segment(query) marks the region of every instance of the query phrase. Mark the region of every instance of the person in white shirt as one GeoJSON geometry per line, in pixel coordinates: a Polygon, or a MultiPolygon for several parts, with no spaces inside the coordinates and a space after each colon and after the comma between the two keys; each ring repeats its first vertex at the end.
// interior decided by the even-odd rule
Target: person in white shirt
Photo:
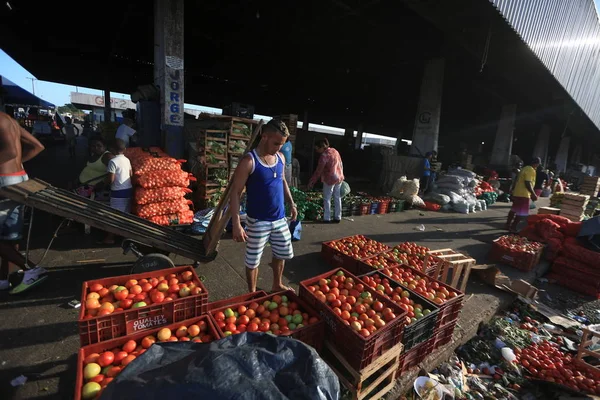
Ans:
{"type": "MultiPolygon", "coordinates": [[[[115,155],[108,163],[107,169],[108,175],[107,179],[111,186],[110,206],[122,212],[129,213],[131,209],[131,200],[133,195],[132,174],[133,176],[130,160],[124,154],[126,147],[125,142],[120,139],[116,139],[113,152],[115,155]]],[[[101,244],[114,244],[114,235],[109,232],[101,244]]]]}
{"type": "Polygon", "coordinates": [[[126,147],[130,147],[130,138],[137,133],[132,127],[133,125],[133,120],[129,118],[124,118],[122,124],[118,128],[114,137],[123,141],[126,147]]]}

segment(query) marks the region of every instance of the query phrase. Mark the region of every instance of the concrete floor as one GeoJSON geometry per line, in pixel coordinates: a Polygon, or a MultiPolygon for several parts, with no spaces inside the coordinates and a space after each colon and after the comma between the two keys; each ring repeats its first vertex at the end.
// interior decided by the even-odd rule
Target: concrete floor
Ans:
{"type": "MultiPolygon", "coordinates": [[[[62,234],[55,240],[42,265],[50,269],[50,276],[45,284],[20,297],[0,293],[0,335],[0,399],[72,398],[76,373],[75,366],[79,341],[76,323],[79,312],[66,306],[69,301],[80,297],[81,283],[86,280],[125,274],[134,259],[132,255],[124,256],[119,247],[107,248],[94,245],[98,231],[87,237],[80,231],[62,234]],[[24,386],[12,388],[9,381],[22,374],[28,379],[24,386]]],[[[413,210],[395,214],[356,217],[353,222],[344,220],[340,225],[303,224],[303,239],[294,244],[295,258],[286,265],[285,282],[297,288],[298,282],[331,269],[320,257],[321,242],[354,234],[363,234],[389,245],[411,240],[434,249],[449,247],[469,254],[481,264],[485,264],[491,241],[503,233],[502,229],[509,205],[499,203],[486,212],[466,215],[451,213],[424,212],[413,210]],[[416,231],[415,226],[425,224],[425,232],[416,231]]],[[[214,262],[200,266],[196,271],[204,277],[211,301],[247,292],[243,262],[244,246],[225,238],[221,243],[218,257],[214,262]]],[[[500,307],[512,300],[508,294],[485,285],[472,276],[469,283],[464,306],[454,340],[454,346],[472,337],[480,321],[490,318],[500,307]]],[[[31,175],[62,186],[80,170],[83,161],[71,161],[65,158],[65,150],[61,147],[53,147],[27,167],[31,175]],[[55,167],[52,171],[45,167],[50,163],[55,167]]],[[[52,234],[60,219],[36,211],[34,215],[30,258],[36,262],[42,258],[52,234]]],[[[259,287],[269,290],[272,277],[271,270],[266,265],[270,257],[270,249],[266,250],[259,276],[259,287]]],[[[536,273],[524,274],[510,267],[502,266],[502,270],[512,278],[534,278],[536,273]]],[[[441,351],[424,363],[432,368],[445,353],[441,351]]],[[[186,265],[190,261],[176,255],[173,259],[179,265],[186,265]]],[[[402,392],[399,385],[387,398],[396,399],[402,392]]],[[[453,346],[449,345],[445,349],[447,353],[453,346]]],[[[412,375],[406,374],[405,382],[412,375]]]]}

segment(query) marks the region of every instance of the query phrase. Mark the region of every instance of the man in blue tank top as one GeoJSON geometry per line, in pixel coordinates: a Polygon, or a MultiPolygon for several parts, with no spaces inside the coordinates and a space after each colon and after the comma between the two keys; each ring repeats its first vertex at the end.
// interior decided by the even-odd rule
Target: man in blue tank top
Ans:
{"type": "Polygon", "coordinates": [[[296,220],[297,210],[285,178],[285,159],[280,150],[289,135],[286,125],[278,120],[272,120],[263,127],[260,141],[256,149],[243,157],[235,171],[231,191],[230,205],[232,210],[239,210],[241,197],[244,187],[246,188],[247,220],[246,231],[242,228],[238,212],[232,212],[233,236],[235,241],[246,242],[245,266],[249,292],[255,292],[258,275],[258,267],[266,244],[270,242],[273,255],[271,266],[273,270],[273,280],[272,291],[278,291],[291,289],[283,285],[282,278],[285,261],[294,258],[290,232],[285,214],[284,202],[290,203],[292,220],[296,220]]]}

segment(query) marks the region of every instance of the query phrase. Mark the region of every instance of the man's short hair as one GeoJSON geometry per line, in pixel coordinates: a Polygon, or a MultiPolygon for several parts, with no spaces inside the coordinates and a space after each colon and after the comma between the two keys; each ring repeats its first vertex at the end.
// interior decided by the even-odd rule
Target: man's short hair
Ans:
{"type": "Polygon", "coordinates": [[[317,139],[315,142],[315,147],[320,148],[327,146],[329,146],[329,142],[328,142],[327,138],[320,138],[322,139],[317,139]]]}
{"type": "Polygon", "coordinates": [[[282,135],[284,137],[288,137],[289,135],[289,131],[285,123],[282,121],[278,119],[272,119],[266,124],[265,124],[263,128],[264,132],[269,132],[278,133],[282,135]]]}

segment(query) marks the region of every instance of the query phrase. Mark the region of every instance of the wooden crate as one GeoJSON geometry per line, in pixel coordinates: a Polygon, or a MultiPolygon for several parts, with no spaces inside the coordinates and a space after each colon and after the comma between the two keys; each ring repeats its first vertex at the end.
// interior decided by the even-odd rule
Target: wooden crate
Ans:
{"type": "Polygon", "coordinates": [[[378,399],[382,397],[390,391],[395,385],[396,374],[400,365],[400,356],[403,350],[403,344],[399,343],[390,349],[369,365],[361,370],[356,370],[347,363],[344,357],[331,342],[326,341],[322,353],[324,359],[339,378],[340,383],[350,391],[352,400],[362,400],[366,398],[378,399]]]}
{"type": "Polygon", "coordinates": [[[424,265],[424,271],[429,271],[432,267],[436,267],[431,276],[435,279],[447,284],[456,289],[464,293],[465,291],[472,267],[476,264],[476,260],[468,256],[466,256],[451,249],[442,249],[428,251],[424,265]]]}
{"type": "Polygon", "coordinates": [[[600,368],[596,366],[593,366],[583,360],[583,357],[587,357],[590,356],[595,358],[600,362],[600,352],[596,351],[589,350],[588,348],[592,343],[593,338],[600,340],[600,333],[590,330],[586,328],[582,328],[583,333],[581,341],[579,345],[578,350],[575,361],[577,365],[581,366],[589,371],[598,377],[600,377],[600,368]]]}

